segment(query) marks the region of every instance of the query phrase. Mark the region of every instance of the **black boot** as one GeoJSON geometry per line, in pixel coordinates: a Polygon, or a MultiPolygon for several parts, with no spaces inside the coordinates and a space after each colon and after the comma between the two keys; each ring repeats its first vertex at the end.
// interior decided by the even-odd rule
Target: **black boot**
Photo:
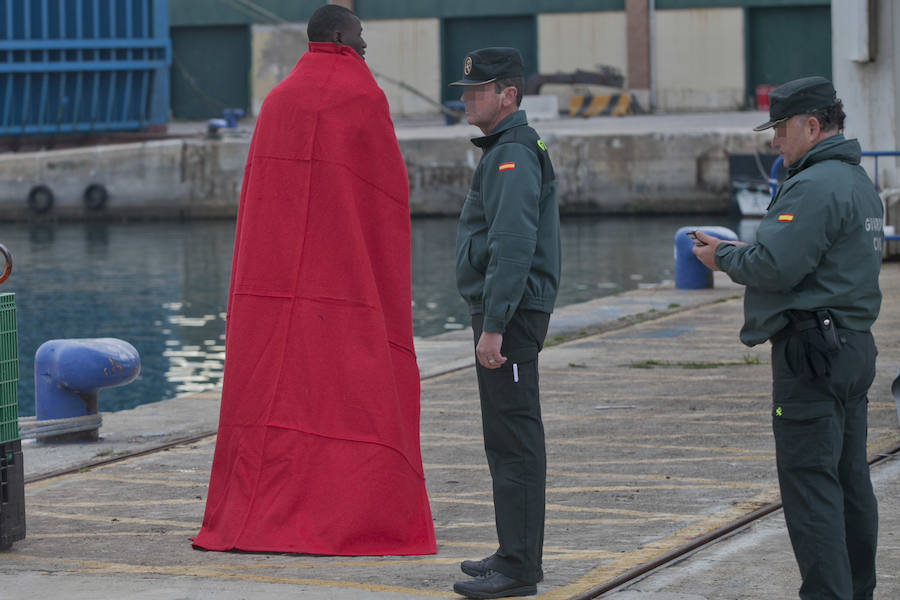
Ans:
{"type": "MultiPolygon", "coordinates": [[[[537,584],[531,584],[516,580],[496,571],[488,569],[486,573],[473,579],[454,583],[453,591],[467,598],[486,599],[533,595],[537,593],[537,584]]],[[[479,561],[470,561],[474,563],[479,561]]]]}
{"type": "MultiPolygon", "coordinates": [[[[477,577],[485,575],[489,569],[488,562],[495,556],[492,555],[479,560],[465,560],[460,563],[460,567],[462,572],[472,577],[477,577]]],[[[539,566],[537,582],[540,583],[544,578],[543,570],[539,566]]]]}

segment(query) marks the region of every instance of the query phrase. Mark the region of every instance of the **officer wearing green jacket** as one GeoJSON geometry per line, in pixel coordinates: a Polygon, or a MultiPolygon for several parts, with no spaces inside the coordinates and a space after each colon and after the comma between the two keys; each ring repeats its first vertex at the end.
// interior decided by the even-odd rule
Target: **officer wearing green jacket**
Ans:
{"type": "Polygon", "coordinates": [[[476,370],[480,396],[485,450],[493,482],[493,496],[499,549],[485,559],[462,561],[461,570],[474,578],[456,583],[453,591],[470,598],[494,598],[535,594],[543,575],[541,568],[545,504],[546,455],[538,386],[538,354],[544,342],[559,283],[561,253],[555,177],[546,146],[527,122],[525,113],[518,109],[524,90],[523,64],[518,50],[511,48],[485,48],[468,53],[464,61],[464,78],[450,85],[462,86],[467,121],[480,128],[485,135],[471,141],[483,151],[460,215],[456,249],[456,273],[458,290],[470,307],[476,352],[476,370]]]}
{"type": "Polygon", "coordinates": [[[830,81],[821,77],[809,77],[785,83],[770,94],[770,120],[755,129],[775,128],[773,144],[789,170],[759,227],[755,243],[747,245],[722,241],[700,232],[693,252],[706,266],[724,271],[736,282],[746,285],[741,341],[750,346],[772,341],[773,401],[772,413],[777,467],[786,523],[802,578],[799,596],[804,599],[872,599],[876,580],[877,506],[870,479],[866,451],[868,390],[874,378],[876,349],[870,329],[880,310],[881,294],[878,283],[883,243],[883,205],[860,162],[861,152],[858,142],[842,136],[845,113],[830,81]]]}

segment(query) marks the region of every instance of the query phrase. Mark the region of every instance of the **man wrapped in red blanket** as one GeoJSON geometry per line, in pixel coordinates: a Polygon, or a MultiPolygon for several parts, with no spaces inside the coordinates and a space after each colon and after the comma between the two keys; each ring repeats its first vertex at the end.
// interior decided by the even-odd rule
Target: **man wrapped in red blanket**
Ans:
{"type": "Polygon", "coordinates": [[[385,98],[362,58],[365,50],[358,18],[336,5],[326,5],[309,20],[310,47],[287,78],[268,94],[256,125],[245,168],[237,222],[227,314],[225,375],[218,434],[204,519],[193,545],[210,550],[238,550],[340,555],[410,555],[435,553],[436,547],[419,445],[419,375],[412,342],[408,181],[385,98]]]}

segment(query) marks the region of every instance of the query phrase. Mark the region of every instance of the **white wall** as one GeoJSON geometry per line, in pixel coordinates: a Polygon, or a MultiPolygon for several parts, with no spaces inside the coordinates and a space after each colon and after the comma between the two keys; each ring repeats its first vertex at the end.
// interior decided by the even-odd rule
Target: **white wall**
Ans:
{"type": "MultiPolygon", "coordinates": [[[[875,17],[869,21],[864,18],[865,3],[861,0],[832,0],[833,79],[838,96],[844,104],[846,114],[845,131],[847,137],[858,138],[863,150],[896,150],[900,149],[900,48],[900,5],[894,0],[875,0],[875,17]],[[863,44],[867,34],[876,36],[873,60],[865,60],[863,44]]],[[[900,173],[896,160],[880,158],[878,165],[879,187],[900,187],[900,173]]],[[[863,165],[874,176],[874,159],[863,159],[863,165]]]]}
{"type": "Polygon", "coordinates": [[[743,8],[713,8],[682,10],[656,10],[655,15],[654,69],[656,80],[656,102],[659,109],[664,111],[713,110],[733,110],[743,107],[745,78],[744,27],[743,8]]]}
{"type": "Polygon", "coordinates": [[[402,81],[438,103],[441,97],[440,91],[441,77],[439,23],[437,19],[404,19],[400,20],[372,20],[363,22],[363,37],[367,43],[366,60],[387,97],[393,116],[412,116],[437,113],[438,107],[389,80],[402,81]]]}
{"type": "Polygon", "coordinates": [[[306,24],[292,24],[282,25],[252,25],[251,30],[251,65],[250,82],[251,110],[254,115],[258,115],[264,98],[275,85],[288,75],[307,48],[306,24]]]}

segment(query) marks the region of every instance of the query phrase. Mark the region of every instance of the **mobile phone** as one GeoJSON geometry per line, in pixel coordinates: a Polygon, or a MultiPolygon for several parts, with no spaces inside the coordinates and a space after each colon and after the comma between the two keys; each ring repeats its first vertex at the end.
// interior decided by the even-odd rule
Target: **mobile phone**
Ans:
{"type": "Polygon", "coordinates": [[[704,246],[707,244],[698,239],[698,238],[695,231],[691,231],[686,234],[697,246],[704,246]]]}

